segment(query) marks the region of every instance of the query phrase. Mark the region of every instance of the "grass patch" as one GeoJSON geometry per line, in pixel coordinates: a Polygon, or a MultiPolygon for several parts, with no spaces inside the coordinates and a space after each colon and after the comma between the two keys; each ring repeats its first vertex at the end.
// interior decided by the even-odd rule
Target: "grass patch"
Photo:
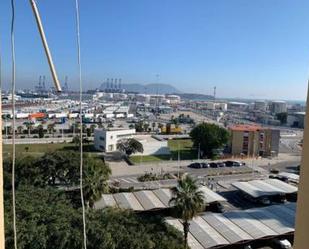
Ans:
{"type": "MultiPolygon", "coordinates": [[[[38,157],[43,155],[48,152],[53,152],[57,150],[75,150],[77,149],[75,145],[70,143],[51,143],[47,144],[17,144],[16,147],[16,154],[19,155],[25,155],[38,156],[38,157]]],[[[8,144],[4,144],[3,147],[3,153],[4,157],[8,157],[12,152],[12,145],[8,144]]],[[[88,144],[90,145],[84,145],[84,151],[89,153],[90,152],[94,152],[93,148],[93,144],[88,144]]]]}
{"type": "Polygon", "coordinates": [[[166,160],[170,160],[171,156],[172,155],[148,155],[146,156],[132,156],[130,157],[130,161],[135,164],[149,162],[158,162],[166,160]]]}
{"type": "Polygon", "coordinates": [[[194,148],[192,148],[193,144],[192,140],[188,139],[180,139],[178,140],[169,140],[168,142],[168,146],[170,150],[171,154],[169,155],[157,155],[137,156],[131,156],[130,159],[133,163],[138,164],[138,163],[157,162],[169,160],[178,160],[178,149],[179,147],[180,155],[180,159],[183,160],[190,160],[197,159],[197,150],[194,148]]]}
{"type": "Polygon", "coordinates": [[[170,149],[172,158],[172,160],[178,160],[178,148],[180,152],[180,159],[183,160],[188,160],[197,159],[197,151],[194,147],[193,149],[193,143],[191,139],[180,139],[176,140],[170,140],[168,141],[168,145],[170,149]]]}

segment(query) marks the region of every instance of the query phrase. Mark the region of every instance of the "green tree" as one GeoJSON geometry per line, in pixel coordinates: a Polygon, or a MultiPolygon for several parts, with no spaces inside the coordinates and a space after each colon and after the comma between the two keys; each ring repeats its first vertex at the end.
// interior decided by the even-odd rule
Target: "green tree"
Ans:
{"type": "Polygon", "coordinates": [[[87,128],[86,131],[87,137],[91,137],[92,131],[91,133],[91,128],[87,128]]]}
{"type": "Polygon", "coordinates": [[[111,173],[111,171],[109,167],[105,165],[102,161],[98,159],[94,159],[93,157],[86,156],[85,160],[84,161],[84,175],[83,179],[84,179],[83,183],[84,195],[85,199],[87,202],[89,207],[93,208],[94,206],[95,201],[99,200],[100,199],[102,194],[108,192],[108,188],[107,181],[111,173]]]}
{"type": "Polygon", "coordinates": [[[36,160],[34,166],[37,171],[38,178],[41,178],[41,186],[59,186],[57,185],[64,186],[73,186],[79,184],[79,153],[72,151],[56,151],[47,153],[42,156],[36,160]]]}
{"type": "Polygon", "coordinates": [[[87,125],[86,124],[82,124],[82,129],[83,133],[86,133],[87,127],[87,125]]]}
{"type": "MultiPolygon", "coordinates": [[[[18,200],[16,203],[17,217],[17,229],[18,249],[25,249],[29,248],[34,249],[44,249],[57,248],[61,249],[72,248],[82,248],[81,238],[82,234],[81,230],[76,228],[82,226],[81,217],[78,210],[73,209],[72,205],[69,200],[66,199],[64,194],[54,189],[42,189],[34,187],[27,185],[29,186],[20,186],[16,193],[16,199],[18,200]]],[[[6,248],[14,248],[12,219],[11,192],[7,191],[5,195],[5,211],[6,248]]]]}
{"type": "Polygon", "coordinates": [[[154,132],[156,125],[156,123],[154,121],[152,124],[152,129],[154,132]]]}
{"type": "MultiPolygon", "coordinates": [[[[17,223],[18,248],[21,249],[79,249],[83,247],[82,222],[81,210],[74,207],[71,202],[67,199],[65,193],[56,189],[48,188],[43,189],[30,186],[20,186],[16,193],[17,223]]],[[[165,223],[161,217],[157,216],[146,217],[137,215],[130,211],[110,208],[99,210],[88,209],[86,213],[87,229],[88,249],[122,249],[126,248],[143,249],[183,249],[181,241],[182,236],[176,229],[165,223]]],[[[12,219],[11,192],[5,192],[5,212],[6,248],[14,248],[12,219]]]]}
{"type": "Polygon", "coordinates": [[[227,130],[218,126],[214,124],[203,123],[198,125],[194,128],[191,130],[190,135],[193,141],[193,146],[197,147],[196,148],[200,146],[200,149],[202,153],[208,157],[213,157],[214,155],[214,150],[221,148],[228,142],[229,138],[229,134],[227,130]]]}
{"type": "Polygon", "coordinates": [[[131,138],[129,139],[127,139],[119,140],[117,144],[117,148],[120,152],[121,151],[127,155],[128,157],[138,152],[143,153],[144,149],[143,148],[142,142],[141,144],[138,140],[131,138]]]}
{"type": "Polygon", "coordinates": [[[27,122],[29,123],[26,123],[26,125],[28,132],[28,137],[30,137],[32,129],[33,129],[33,124],[31,122],[27,122]]]}
{"type": "Polygon", "coordinates": [[[37,129],[38,129],[38,132],[39,138],[43,138],[44,136],[44,130],[42,125],[39,125],[37,129]]]}
{"type": "Polygon", "coordinates": [[[17,129],[18,134],[22,134],[23,132],[23,126],[18,126],[17,129]]]}
{"type": "Polygon", "coordinates": [[[172,189],[172,197],[170,201],[170,205],[173,206],[174,212],[176,216],[182,220],[184,236],[184,247],[188,249],[188,241],[187,241],[190,224],[190,221],[202,211],[204,207],[204,196],[203,192],[199,190],[196,181],[189,176],[186,176],[178,181],[178,186],[172,189]]]}
{"type": "Polygon", "coordinates": [[[135,128],[136,132],[143,132],[144,130],[144,125],[142,121],[139,122],[135,124],[135,128]]]}
{"type": "Polygon", "coordinates": [[[151,126],[147,123],[144,123],[143,125],[143,129],[145,132],[149,132],[149,126],[151,126]]]}
{"type": "Polygon", "coordinates": [[[90,126],[90,130],[92,134],[93,134],[96,128],[96,125],[95,124],[91,124],[90,126]]]}
{"type": "Polygon", "coordinates": [[[49,125],[48,123],[47,129],[50,135],[51,133],[54,138],[55,127],[55,123],[50,123],[49,125]]]}
{"type": "Polygon", "coordinates": [[[72,142],[73,143],[75,144],[76,148],[79,148],[80,146],[80,137],[81,136],[77,135],[73,137],[72,142]]]}

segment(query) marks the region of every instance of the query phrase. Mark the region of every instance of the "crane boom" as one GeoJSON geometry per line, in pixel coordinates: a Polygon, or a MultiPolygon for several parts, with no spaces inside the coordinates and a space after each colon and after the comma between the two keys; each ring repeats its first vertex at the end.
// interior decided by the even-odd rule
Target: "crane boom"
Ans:
{"type": "Polygon", "coordinates": [[[42,23],[39,11],[36,3],[35,0],[30,0],[30,1],[32,8],[36,21],[41,38],[45,52],[48,62],[53,80],[55,87],[55,88],[57,92],[61,92],[62,91],[60,83],[58,77],[56,69],[54,65],[52,57],[47,41],[42,23]]]}

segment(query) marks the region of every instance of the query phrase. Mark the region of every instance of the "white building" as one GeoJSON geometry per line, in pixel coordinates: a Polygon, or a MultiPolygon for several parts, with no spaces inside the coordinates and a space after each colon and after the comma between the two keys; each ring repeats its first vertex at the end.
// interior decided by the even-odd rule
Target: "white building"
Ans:
{"type": "Polygon", "coordinates": [[[283,113],[287,112],[287,103],[284,101],[272,101],[270,105],[270,109],[271,113],[277,114],[279,113],[283,113]]]}
{"type": "Polygon", "coordinates": [[[137,102],[144,103],[150,103],[150,97],[151,99],[150,95],[144,94],[136,94],[135,97],[137,102]]]}
{"type": "Polygon", "coordinates": [[[96,150],[108,152],[112,152],[117,150],[117,144],[119,140],[124,139],[132,138],[135,133],[136,133],[135,129],[107,129],[109,130],[103,129],[95,129],[94,136],[94,143],[96,150]]]}
{"type": "Polygon", "coordinates": [[[215,107],[217,110],[227,111],[227,105],[228,107],[227,103],[217,103],[216,102],[215,107]]]}
{"type": "Polygon", "coordinates": [[[167,140],[161,141],[154,138],[150,135],[136,135],[135,129],[111,129],[107,130],[103,129],[95,129],[94,138],[94,144],[96,149],[100,151],[109,152],[113,152],[117,150],[117,144],[119,140],[133,138],[139,141],[143,145],[144,153],[139,153],[136,155],[154,155],[171,154],[169,149],[167,140]]]}
{"type": "Polygon", "coordinates": [[[247,103],[237,102],[229,102],[227,108],[229,109],[227,110],[242,111],[246,111],[248,109],[249,105],[247,103]]]}
{"type": "Polygon", "coordinates": [[[181,97],[177,95],[167,95],[166,98],[168,102],[168,103],[173,105],[175,104],[179,104],[181,101],[181,97]]]}
{"type": "Polygon", "coordinates": [[[260,100],[256,100],[254,103],[254,110],[262,111],[266,111],[267,107],[266,101],[260,100]]]}

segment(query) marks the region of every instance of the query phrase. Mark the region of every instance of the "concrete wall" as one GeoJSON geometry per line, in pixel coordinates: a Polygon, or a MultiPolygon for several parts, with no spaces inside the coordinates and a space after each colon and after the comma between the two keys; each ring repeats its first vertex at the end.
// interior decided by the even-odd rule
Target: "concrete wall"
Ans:
{"type": "Polygon", "coordinates": [[[231,151],[233,155],[240,155],[243,151],[243,132],[241,131],[233,131],[231,136],[231,147],[232,151],[231,151]]]}
{"type": "Polygon", "coordinates": [[[170,154],[170,151],[168,145],[168,141],[162,140],[164,141],[159,141],[155,139],[143,139],[145,140],[138,139],[138,141],[142,143],[144,150],[145,151],[141,154],[141,153],[134,154],[136,155],[166,155],[170,154]]]}

